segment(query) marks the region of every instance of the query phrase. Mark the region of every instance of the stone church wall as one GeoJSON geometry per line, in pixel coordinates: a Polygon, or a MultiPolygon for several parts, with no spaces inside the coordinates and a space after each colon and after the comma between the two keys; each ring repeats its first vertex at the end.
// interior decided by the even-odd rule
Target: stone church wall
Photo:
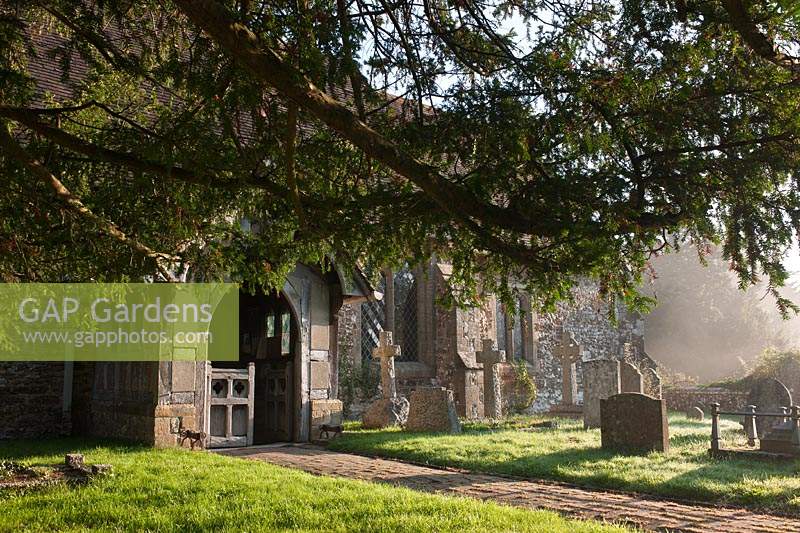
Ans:
{"type": "Polygon", "coordinates": [[[69,421],[63,419],[62,404],[64,376],[64,364],[53,362],[1,362],[0,367],[0,439],[51,436],[69,432],[69,421]]]}

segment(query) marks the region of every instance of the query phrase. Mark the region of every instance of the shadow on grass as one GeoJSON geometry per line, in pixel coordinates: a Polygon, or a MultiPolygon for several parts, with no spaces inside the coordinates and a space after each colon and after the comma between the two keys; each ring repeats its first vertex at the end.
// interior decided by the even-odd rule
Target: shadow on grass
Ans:
{"type": "Polygon", "coordinates": [[[92,450],[100,448],[116,453],[131,453],[150,449],[145,445],[119,440],[81,437],[63,437],[59,438],[0,440],[0,460],[4,459],[8,460],[21,461],[44,457],[63,456],[68,453],[78,453],[91,454],[92,450]]]}

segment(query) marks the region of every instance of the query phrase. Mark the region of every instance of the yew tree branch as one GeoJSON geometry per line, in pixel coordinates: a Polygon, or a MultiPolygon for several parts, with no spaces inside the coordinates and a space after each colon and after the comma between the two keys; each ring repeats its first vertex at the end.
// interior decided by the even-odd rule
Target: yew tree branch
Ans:
{"type": "Polygon", "coordinates": [[[176,4],[191,21],[208,34],[226,51],[258,79],[269,85],[329,126],[373,158],[381,162],[396,173],[412,182],[430,196],[441,209],[462,222],[479,221],[484,224],[529,234],[535,227],[529,219],[507,209],[482,201],[470,192],[447,179],[433,166],[420,161],[360,120],[352,111],[318,88],[304,74],[287,62],[274,50],[260,42],[256,35],[243,25],[235,21],[221,4],[212,0],[176,0],[176,4]]]}
{"type": "Polygon", "coordinates": [[[113,222],[94,213],[77,197],[71,193],[67,187],[41,163],[30,155],[22,146],[17,143],[8,131],[5,124],[0,124],[0,147],[18,161],[28,168],[30,172],[48,185],[54,192],[57,198],[71,211],[88,220],[98,227],[102,232],[127,246],[137,253],[154,261],[159,272],[167,281],[177,281],[167,267],[171,263],[180,259],[176,256],[156,251],[125,233],[113,222]]]}
{"type": "Polygon", "coordinates": [[[773,40],[763,33],[751,18],[743,1],[739,0],[723,0],[722,4],[730,17],[730,23],[748,46],[758,55],[764,59],[790,72],[796,76],[800,76],[800,58],[786,54],[778,50],[773,40]]]}

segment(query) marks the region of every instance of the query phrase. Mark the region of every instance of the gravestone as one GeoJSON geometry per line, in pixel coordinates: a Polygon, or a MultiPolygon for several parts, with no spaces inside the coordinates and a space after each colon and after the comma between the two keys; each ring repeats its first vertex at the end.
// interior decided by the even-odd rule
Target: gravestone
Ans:
{"type": "Polygon", "coordinates": [[[589,428],[600,427],[601,420],[600,405],[601,400],[620,393],[620,362],[616,360],[596,359],[582,363],[583,373],[584,401],[583,411],[584,427],[589,428]]]}
{"type": "Polygon", "coordinates": [[[553,349],[553,356],[558,359],[562,369],[562,399],[560,403],[551,407],[550,413],[556,416],[572,418],[578,418],[582,416],[582,407],[576,404],[577,391],[576,368],[576,363],[581,361],[583,352],[582,347],[576,340],[573,334],[566,331],[562,330],[561,343],[553,349]]]}
{"type": "Polygon", "coordinates": [[[654,398],[658,399],[662,399],[662,389],[661,378],[655,369],[647,367],[642,372],[644,387],[644,393],[654,398]]]}
{"type": "Polygon", "coordinates": [[[759,446],[761,451],[771,453],[800,457],[800,407],[794,406],[790,409],[782,408],[782,412],[788,416],[784,419],[778,419],[779,421],[776,425],[766,430],[763,436],[759,440],[759,446]]]}
{"type": "Polygon", "coordinates": [[[666,453],[669,449],[669,435],[666,404],[664,400],[655,399],[645,394],[633,393],[622,393],[600,400],[601,420],[601,448],[624,451],[638,452],[661,451],[666,453]]]}
{"type": "Polygon", "coordinates": [[[409,431],[460,433],[461,429],[460,421],[457,416],[453,396],[453,392],[443,387],[433,387],[429,388],[423,388],[412,391],[410,398],[410,406],[406,428],[409,431]]]}
{"type": "Polygon", "coordinates": [[[483,364],[484,388],[484,412],[486,417],[496,419],[502,418],[502,385],[500,371],[500,364],[505,362],[505,352],[494,349],[494,342],[490,339],[482,339],[482,350],[476,353],[476,361],[483,364]]]}
{"type": "Polygon", "coordinates": [[[625,360],[620,363],[620,392],[644,393],[644,383],[642,373],[633,365],[625,360]]]}
{"type": "Polygon", "coordinates": [[[562,405],[575,405],[575,399],[577,395],[577,383],[575,373],[575,364],[582,359],[582,346],[577,342],[573,333],[563,331],[562,334],[561,344],[556,348],[554,352],[562,367],[562,405]]]}
{"type": "Polygon", "coordinates": [[[364,413],[362,417],[362,424],[365,429],[377,429],[397,425],[405,425],[409,411],[409,403],[406,398],[397,396],[395,373],[394,358],[400,354],[400,347],[392,344],[392,333],[388,331],[381,331],[378,345],[373,351],[373,357],[379,359],[381,367],[381,387],[382,397],[371,404],[364,413]]]}
{"type": "MultiPolygon", "coordinates": [[[[764,378],[755,382],[751,388],[748,398],[748,405],[756,405],[756,413],[779,413],[783,407],[788,408],[792,406],[792,397],[787,387],[781,382],[773,378],[764,378]]],[[[766,432],[779,424],[783,421],[778,418],[766,418],[756,417],[756,432],[759,439],[763,438],[766,432]]]]}
{"type": "Polygon", "coordinates": [[[699,406],[695,406],[686,411],[686,416],[689,420],[693,420],[704,421],[704,412],[699,406]]]}

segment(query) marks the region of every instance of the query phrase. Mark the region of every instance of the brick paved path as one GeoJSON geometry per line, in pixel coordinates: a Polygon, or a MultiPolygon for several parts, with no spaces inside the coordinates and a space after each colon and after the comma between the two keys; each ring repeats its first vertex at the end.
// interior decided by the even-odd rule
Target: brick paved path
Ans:
{"type": "Polygon", "coordinates": [[[422,491],[477,498],[514,506],[551,510],[572,517],[618,522],[654,531],[712,532],[719,531],[727,533],[750,532],[800,532],[800,520],[750,512],[742,509],[696,505],[651,499],[631,494],[589,490],[558,483],[519,480],[498,476],[427,467],[395,461],[329,451],[315,446],[293,446],[240,448],[220,451],[224,455],[260,460],[317,474],[392,484],[422,491]]]}

